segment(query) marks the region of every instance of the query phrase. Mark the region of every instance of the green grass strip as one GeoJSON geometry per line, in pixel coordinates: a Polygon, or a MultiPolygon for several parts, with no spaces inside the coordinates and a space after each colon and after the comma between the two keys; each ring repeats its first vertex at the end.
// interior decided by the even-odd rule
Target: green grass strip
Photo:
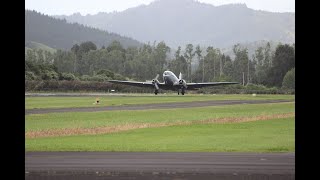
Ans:
{"type": "Polygon", "coordinates": [[[110,126],[139,123],[168,123],[210,119],[228,117],[249,117],[261,115],[270,115],[275,114],[295,112],[294,103],[290,101],[289,103],[261,104],[233,105],[219,106],[192,108],[156,110],[126,111],[115,111],[93,112],[79,112],[61,113],[39,114],[26,115],[25,126],[25,131],[35,131],[53,129],[78,128],[89,128],[110,126]]]}
{"type": "Polygon", "coordinates": [[[60,137],[37,138],[33,139],[26,139],[25,146],[27,151],[128,151],[171,152],[295,152],[295,123],[294,118],[285,118],[263,121],[237,123],[217,124],[211,124],[189,125],[139,129],[110,134],[96,135],[84,135],[60,137]]]}
{"type": "Polygon", "coordinates": [[[99,97],[100,101],[100,105],[93,105],[97,97],[94,96],[90,97],[25,97],[25,109],[46,108],[56,108],[79,107],[91,107],[112,106],[116,106],[136,104],[150,104],[159,103],[182,102],[202,101],[215,100],[272,100],[277,99],[290,100],[294,100],[295,96],[293,95],[262,95],[258,94],[257,96],[247,95],[248,94],[242,95],[237,94],[231,95],[222,94],[214,95],[196,95],[188,94],[184,96],[172,95],[147,96],[125,96],[127,97],[119,96],[103,96],[99,97]]]}

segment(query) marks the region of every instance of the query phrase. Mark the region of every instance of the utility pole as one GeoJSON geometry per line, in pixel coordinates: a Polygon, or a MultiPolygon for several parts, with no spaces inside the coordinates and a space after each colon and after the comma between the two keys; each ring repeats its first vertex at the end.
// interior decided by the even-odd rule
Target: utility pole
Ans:
{"type": "Polygon", "coordinates": [[[213,78],[215,81],[215,57],[213,60],[213,78]]]}
{"type": "Polygon", "coordinates": [[[191,63],[191,59],[190,61],[190,81],[192,84],[192,74],[191,63]]]}
{"type": "Polygon", "coordinates": [[[205,68],[204,63],[204,58],[202,59],[203,69],[202,82],[204,82],[204,66],[205,68]]]}
{"type": "Polygon", "coordinates": [[[249,67],[250,61],[248,57],[248,69],[247,80],[247,84],[249,84],[249,74],[250,70],[249,72],[250,67],[249,69],[250,65],[249,67]]]}
{"type": "Polygon", "coordinates": [[[222,75],[222,57],[220,56],[219,60],[220,58],[220,78],[222,75]]]}
{"type": "Polygon", "coordinates": [[[244,81],[244,71],[243,74],[243,87],[245,82],[244,81]]]}
{"type": "Polygon", "coordinates": [[[73,72],[75,75],[76,69],[77,59],[75,55],[74,65],[73,72]]]}

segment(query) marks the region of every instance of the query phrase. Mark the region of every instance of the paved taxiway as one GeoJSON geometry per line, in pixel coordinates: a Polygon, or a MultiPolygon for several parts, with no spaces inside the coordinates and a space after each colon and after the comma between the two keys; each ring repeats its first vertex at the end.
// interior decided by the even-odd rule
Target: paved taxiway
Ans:
{"type": "Polygon", "coordinates": [[[72,178],[101,176],[99,177],[133,177],[148,178],[148,176],[156,176],[168,178],[181,177],[188,177],[188,179],[196,179],[200,177],[207,178],[218,177],[232,179],[240,179],[250,177],[256,179],[294,179],[295,173],[295,153],[238,153],[234,152],[230,153],[202,152],[198,153],[150,152],[25,152],[25,174],[26,179],[33,177],[46,176],[55,176],[72,178]]]}
{"type": "Polygon", "coordinates": [[[149,104],[144,104],[128,105],[118,106],[90,107],[68,108],[58,108],[36,109],[27,109],[25,110],[25,114],[39,114],[52,113],[73,112],[87,112],[102,111],[125,110],[139,110],[156,109],[160,109],[183,108],[200,107],[213,106],[228,105],[245,104],[254,104],[271,103],[290,102],[294,102],[290,100],[217,100],[215,101],[203,101],[183,102],[171,103],[149,104]]]}

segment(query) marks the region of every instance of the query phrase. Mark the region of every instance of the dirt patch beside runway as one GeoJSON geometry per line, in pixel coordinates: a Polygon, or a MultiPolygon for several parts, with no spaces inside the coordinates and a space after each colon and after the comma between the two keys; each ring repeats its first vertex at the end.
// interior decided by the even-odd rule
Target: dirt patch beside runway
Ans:
{"type": "Polygon", "coordinates": [[[88,128],[77,128],[59,129],[51,130],[33,131],[29,131],[25,133],[25,137],[28,138],[51,137],[63,136],[80,135],[88,135],[105,134],[118,132],[136,129],[145,128],[162,127],[180,125],[206,124],[215,123],[235,123],[242,122],[257,121],[274,119],[278,119],[291,117],[295,117],[295,113],[294,112],[290,113],[281,114],[267,115],[263,115],[251,117],[232,117],[222,118],[203,120],[188,121],[184,122],[166,123],[144,123],[136,124],[138,123],[104,127],[88,128]]]}

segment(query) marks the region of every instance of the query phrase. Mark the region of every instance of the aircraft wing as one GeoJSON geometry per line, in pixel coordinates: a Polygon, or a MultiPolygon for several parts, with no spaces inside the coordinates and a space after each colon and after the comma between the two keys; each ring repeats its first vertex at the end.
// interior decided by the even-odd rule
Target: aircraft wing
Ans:
{"type": "MultiPolygon", "coordinates": [[[[146,82],[130,81],[126,81],[112,80],[107,81],[112,83],[119,84],[134,86],[139,87],[152,87],[153,89],[154,85],[151,83],[153,82],[146,82]]],[[[164,83],[160,83],[159,85],[158,83],[159,88],[163,88],[161,87],[164,86],[164,83]]]]}
{"type": "Polygon", "coordinates": [[[238,84],[240,83],[234,82],[209,82],[205,83],[187,83],[186,86],[187,84],[187,89],[197,89],[199,88],[212,86],[225,85],[238,84]]]}

